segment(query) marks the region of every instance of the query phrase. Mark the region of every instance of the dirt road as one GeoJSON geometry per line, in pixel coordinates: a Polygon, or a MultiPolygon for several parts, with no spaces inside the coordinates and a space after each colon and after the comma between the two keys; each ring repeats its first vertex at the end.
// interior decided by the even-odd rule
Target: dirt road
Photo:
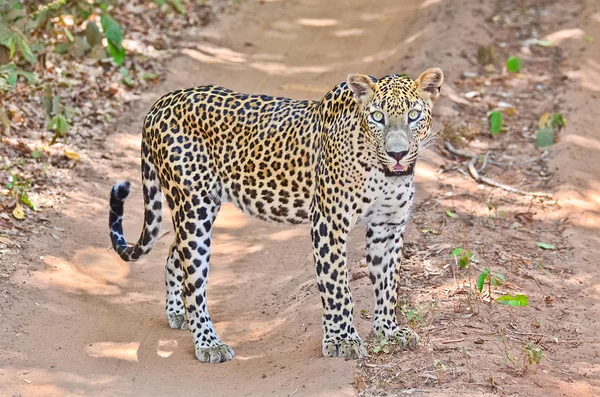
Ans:
{"type": "MultiPolygon", "coordinates": [[[[436,118],[458,115],[449,99],[458,95],[454,81],[470,65],[460,52],[486,40],[491,35],[483,20],[489,13],[494,2],[426,0],[381,0],[376,3],[354,0],[324,2],[316,0],[246,1],[239,10],[208,27],[200,37],[190,37],[180,55],[172,61],[168,78],[147,94],[115,124],[116,132],[89,148],[66,189],[72,191],[49,227],[34,235],[19,260],[25,264],[16,275],[10,303],[4,308],[9,321],[3,324],[0,351],[0,396],[161,396],[165,395],[232,396],[354,396],[353,378],[357,362],[321,358],[320,302],[316,291],[308,228],[275,226],[251,219],[230,206],[223,207],[216,224],[208,292],[211,315],[221,339],[233,347],[237,355],[231,363],[204,366],[195,360],[190,333],[169,328],[164,315],[163,266],[174,232],[165,234],[149,256],[137,263],[122,263],[111,250],[107,230],[107,199],[111,184],[125,178],[133,181],[133,195],[126,206],[125,231],[129,240],[137,239],[143,217],[139,168],[140,125],[148,107],[164,92],[190,86],[216,83],[244,92],[316,99],[352,71],[378,76],[406,72],[412,76],[431,66],[441,66],[446,74],[445,98],[436,107],[436,118]]],[[[588,277],[598,273],[591,245],[596,241],[580,240],[600,225],[582,213],[591,209],[598,220],[597,172],[581,166],[573,183],[585,190],[576,203],[573,199],[560,215],[578,214],[569,232],[573,242],[588,247],[581,270],[581,283],[571,287],[585,293],[587,305],[597,307],[598,285],[588,277]]],[[[571,131],[559,148],[556,162],[561,180],[571,177],[562,164],[572,164],[569,146],[590,151],[589,141],[598,146],[598,134],[583,128],[571,131]]],[[[597,95],[600,85],[597,64],[592,59],[572,77],[581,76],[578,98],[597,95]]],[[[419,199],[422,203],[436,187],[435,166],[425,164],[419,168],[419,199]]],[[[371,309],[371,292],[367,277],[352,282],[357,311],[371,309]]],[[[600,376],[597,345],[592,350],[578,351],[573,361],[584,364],[589,376],[600,376]],[[588,360],[580,355],[590,353],[596,359],[588,360]]],[[[364,244],[360,229],[353,236],[350,262],[361,260],[364,244]]],[[[358,318],[359,333],[366,338],[371,326],[370,321],[358,318]]],[[[585,395],[593,395],[585,380],[576,384],[585,395]]],[[[599,29],[589,2],[591,29],[599,29]]],[[[585,112],[589,100],[573,111],[585,112]]],[[[169,223],[163,224],[164,232],[172,230],[169,223]]],[[[582,320],[586,331],[593,327],[582,320]]],[[[571,195],[565,186],[563,196],[571,195]]]]}

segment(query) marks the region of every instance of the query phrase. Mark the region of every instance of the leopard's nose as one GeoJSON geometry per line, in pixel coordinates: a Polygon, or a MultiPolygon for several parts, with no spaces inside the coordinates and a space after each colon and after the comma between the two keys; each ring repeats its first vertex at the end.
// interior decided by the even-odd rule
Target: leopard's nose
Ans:
{"type": "Polygon", "coordinates": [[[408,151],[397,152],[393,152],[389,151],[386,153],[392,158],[399,162],[400,161],[407,155],[408,151]]]}

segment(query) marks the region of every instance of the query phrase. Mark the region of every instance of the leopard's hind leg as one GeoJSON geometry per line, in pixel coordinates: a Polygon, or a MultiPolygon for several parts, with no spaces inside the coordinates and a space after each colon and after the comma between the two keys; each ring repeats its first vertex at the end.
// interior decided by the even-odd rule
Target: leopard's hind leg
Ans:
{"type": "Polygon", "coordinates": [[[177,240],[169,247],[169,255],[166,262],[165,271],[166,297],[166,314],[168,322],[171,328],[178,329],[186,329],[188,328],[182,294],[183,292],[183,284],[184,274],[181,265],[177,248],[177,240]]]}
{"type": "Polygon", "coordinates": [[[212,226],[221,204],[214,198],[220,195],[201,191],[179,191],[179,196],[173,216],[177,238],[177,252],[183,274],[183,300],[186,310],[188,326],[193,336],[196,356],[199,361],[215,363],[228,361],[232,359],[234,352],[229,346],[221,342],[216,333],[207,308],[206,290],[211,248],[211,236],[212,226]]]}

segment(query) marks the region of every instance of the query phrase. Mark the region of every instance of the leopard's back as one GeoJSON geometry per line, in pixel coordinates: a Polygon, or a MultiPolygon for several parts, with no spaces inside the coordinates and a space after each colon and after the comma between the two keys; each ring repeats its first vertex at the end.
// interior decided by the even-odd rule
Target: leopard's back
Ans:
{"type": "Polygon", "coordinates": [[[308,212],[314,189],[314,172],[318,146],[319,118],[316,109],[318,103],[263,95],[251,95],[239,93],[219,86],[203,86],[169,93],[158,100],[145,118],[143,138],[157,167],[158,177],[167,196],[172,189],[197,189],[207,191],[225,201],[230,201],[245,212],[265,220],[288,223],[302,223],[308,221],[308,212]]]}

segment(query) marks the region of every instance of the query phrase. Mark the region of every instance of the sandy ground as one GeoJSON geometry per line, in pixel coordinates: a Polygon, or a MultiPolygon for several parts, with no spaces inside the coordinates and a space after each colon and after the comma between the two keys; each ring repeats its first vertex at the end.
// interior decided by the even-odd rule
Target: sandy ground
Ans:
{"type": "MultiPolygon", "coordinates": [[[[230,396],[353,396],[357,362],[321,358],[320,304],[315,286],[308,228],[271,225],[249,218],[228,205],[221,211],[215,229],[211,271],[208,292],[211,315],[221,339],[233,347],[237,355],[232,362],[219,365],[199,364],[194,358],[190,333],[169,328],[164,315],[163,264],[174,232],[165,234],[148,257],[134,264],[120,262],[111,250],[106,226],[109,187],[117,180],[126,179],[133,181],[133,195],[126,207],[125,231],[130,241],[138,237],[143,214],[139,173],[140,124],[149,106],[164,92],[189,86],[217,83],[239,91],[316,99],[352,71],[381,76],[391,72],[415,75],[430,66],[441,66],[446,74],[445,98],[434,109],[438,119],[459,116],[452,98],[459,95],[453,81],[472,65],[460,54],[492,36],[484,18],[490,14],[494,1],[383,0],[373,3],[355,0],[323,2],[315,0],[274,1],[247,1],[235,14],[224,16],[197,37],[191,37],[179,56],[171,61],[169,78],[146,94],[115,125],[116,131],[92,144],[64,189],[72,192],[47,225],[31,237],[22,253],[10,263],[20,266],[6,289],[0,338],[0,396],[158,396],[169,395],[230,396]]],[[[559,280],[562,296],[577,297],[559,306],[578,330],[573,338],[592,339],[598,326],[600,293],[598,261],[600,216],[599,179],[600,131],[589,127],[599,120],[595,113],[600,89],[600,50],[587,46],[577,29],[600,40],[600,12],[594,1],[574,2],[585,10],[573,18],[563,18],[555,32],[563,32],[564,52],[578,55],[560,64],[572,87],[559,94],[570,125],[562,139],[551,151],[552,165],[558,169],[554,183],[561,205],[551,217],[570,220],[563,237],[568,239],[573,274],[559,280]]],[[[523,395],[593,396],[599,394],[600,352],[598,343],[562,346],[553,357],[574,374],[540,372],[539,390],[527,388],[523,395]]],[[[419,167],[419,205],[439,192],[435,162],[419,167]]],[[[371,292],[368,278],[360,278],[352,284],[358,311],[371,309],[371,292]]],[[[350,262],[357,264],[364,254],[361,229],[353,235],[350,262]]],[[[357,316],[358,331],[366,338],[371,327],[370,320],[357,316]]],[[[468,395],[481,395],[490,389],[476,387],[461,389],[468,395]]],[[[555,8],[551,15],[563,14],[564,9],[555,8]]]]}

